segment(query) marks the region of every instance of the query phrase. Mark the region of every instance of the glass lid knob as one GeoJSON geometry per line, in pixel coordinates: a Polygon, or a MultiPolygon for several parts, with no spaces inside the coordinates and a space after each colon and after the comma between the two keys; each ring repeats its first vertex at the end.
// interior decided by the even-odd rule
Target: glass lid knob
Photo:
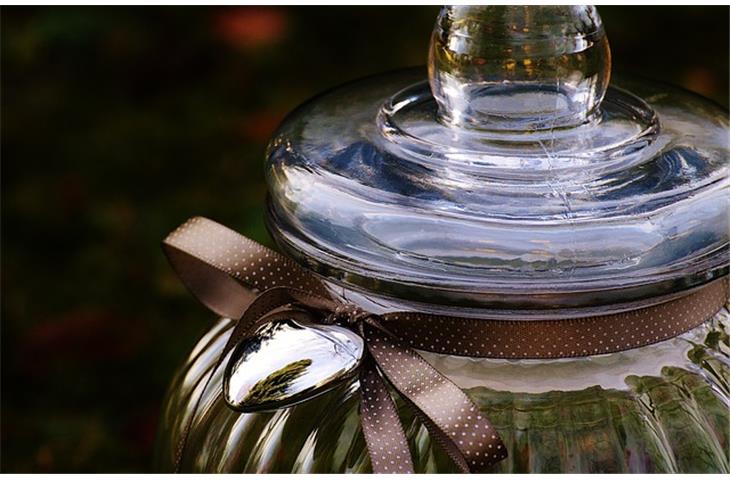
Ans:
{"type": "Polygon", "coordinates": [[[442,9],[432,34],[428,60],[429,80],[433,95],[438,105],[438,114],[442,122],[461,127],[491,130],[529,130],[573,126],[587,122],[596,112],[607,90],[610,74],[610,49],[599,14],[593,6],[452,6],[442,9]]]}

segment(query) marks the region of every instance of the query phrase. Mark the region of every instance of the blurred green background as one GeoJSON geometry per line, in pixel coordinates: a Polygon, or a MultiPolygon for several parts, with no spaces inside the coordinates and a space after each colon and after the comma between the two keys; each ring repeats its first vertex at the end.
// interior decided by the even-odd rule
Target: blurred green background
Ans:
{"type": "MultiPolygon", "coordinates": [[[[58,7],[54,8],[2,8],[2,88],[2,372],[0,469],[5,472],[150,471],[159,406],[172,373],[213,318],[187,294],[164,260],[158,245],[165,234],[191,215],[207,215],[269,245],[263,222],[262,156],[268,138],[287,111],[319,91],[360,76],[404,66],[423,64],[437,7],[327,7],[122,8],[58,7]]],[[[613,51],[614,71],[638,74],[685,86],[728,107],[728,7],[601,7],[613,51]]]]}

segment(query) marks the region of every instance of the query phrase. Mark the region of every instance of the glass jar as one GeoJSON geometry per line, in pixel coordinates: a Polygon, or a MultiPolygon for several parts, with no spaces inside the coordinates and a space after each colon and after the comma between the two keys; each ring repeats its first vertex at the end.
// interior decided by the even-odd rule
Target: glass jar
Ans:
{"type": "MultiPolygon", "coordinates": [[[[412,311],[464,317],[535,320],[591,316],[639,308],[665,296],[679,295],[728,275],[728,114],[705,99],[672,87],[627,79],[610,79],[610,51],[600,18],[593,7],[444,7],[436,23],[430,47],[428,82],[414,69],[353,82],[309,101],[289,117],[273,138],[268,151],[269,229],[283,252],[323,278],[332,295],[374,313],[412,311]]],[[[454,382],[485,412],[503,439],[510,457],[491,468],[497,472],[730,472],[730,315],[725,307],[709,321],[673,339],[616,353],[553,360],[472,358],[421,352],[428,362],[454,382]]],[[[225,368],[215,366],[234,323],[224,317],[200,340],[173,382],[164,408],[157,459],[162,470],[172,469],[177,445],[187,422],[194,416],[181,470],[208,472],[368,472],[371,468],[359,421],[356,379],[300,404],[270,412],[240,413],[229,408],[220,392],[225,368]]],[[[417,472],[457,472],[449,457],[433,443],[425,426],[400,401],[399,408],[417,472]]]]}

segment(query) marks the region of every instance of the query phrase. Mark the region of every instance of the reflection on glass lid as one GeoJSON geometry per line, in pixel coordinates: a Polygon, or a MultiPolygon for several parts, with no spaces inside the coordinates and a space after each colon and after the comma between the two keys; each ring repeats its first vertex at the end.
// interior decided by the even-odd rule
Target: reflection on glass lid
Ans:
{"type": "Polygon", "coordinates": [[[301,106],[280,128],[269,146],[267,173],[270,194],[269,225],[276,240],[288,254],[345,286],[409,300],[460,306],[512,308],[572,307],[627,302],[685,289],[728,273],[728,113],[700,96],[661,84],[613,78],[609,87],[610,51],[600,18],[592,6],[521,6],[461,7],[444,8],[436,22],[430,46],[428,81],[420,69],[372,77],[337,88],[301,106]]]}

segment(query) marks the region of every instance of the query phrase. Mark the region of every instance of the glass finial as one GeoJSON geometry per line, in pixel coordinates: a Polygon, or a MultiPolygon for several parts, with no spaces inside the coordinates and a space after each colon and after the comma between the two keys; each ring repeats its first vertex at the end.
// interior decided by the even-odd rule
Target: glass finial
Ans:
{"type": "Polygon", "coordinates": [[[584,123],[597,111],[608,86],[610,74],[610,50],[600,17],[593,6],[453,6],[443,8],[436,22],[429,51],[429,78],[432,92],[438,104],[441,121],[451,125],[488,130],[537,130],[573,126],[584,123]]]}

